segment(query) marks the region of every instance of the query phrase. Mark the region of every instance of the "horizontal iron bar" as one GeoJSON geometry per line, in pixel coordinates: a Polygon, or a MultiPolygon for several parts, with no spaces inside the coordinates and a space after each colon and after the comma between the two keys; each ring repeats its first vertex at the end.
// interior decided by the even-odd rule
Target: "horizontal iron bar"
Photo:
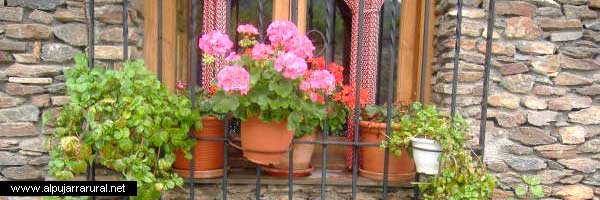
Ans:
{"type": "MultiPolygon", "coordinates": [[[[378,143],[369,143],[355,142],[335,141],[305,141],[295,140],[294,143],[297,144],[321,144],[336,145],[357,146],[379,146],[382,144],[378,143]]],[[[219,138],[213,138],[193,137],[196,139],[200,141],[223,141],[227,142],[228,141],[238,142],[241,140],[237,139],[219,138]]]]}
{"type": "Polygon", "coordinates": [[[227,138],[212,138],[196,137],[192,137],[195,139],[201,141],[229,141],[229,139],[227,138]]]}
{"type": "Polygon", "coordinates": [[[295,141],[296,144],[320,144],[337,145],[356,146],[377,146],[377,147],[381,145],[380,143],[369,143],[353,142],[335,141],[295,141]]]}

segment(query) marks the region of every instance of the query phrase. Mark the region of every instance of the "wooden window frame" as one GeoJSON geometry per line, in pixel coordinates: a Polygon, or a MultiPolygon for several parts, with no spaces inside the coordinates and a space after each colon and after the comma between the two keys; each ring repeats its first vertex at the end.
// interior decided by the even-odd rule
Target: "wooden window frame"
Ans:
{"type": "MultiPolygon", "coordinates": [[[[400,26],[398,60],[396,99],[396,103],[409,103],[419,100],[420,81],[424,28],[424,11],[425,5],[424,1],[405,0],[402,4],[401,13],[402,22],[400,26]]],[[[187,80],[188,74],[188,45],[187,41],[188,37],[185,31],[178,33],[177,21],[179,17],[188,15],[186,5],[188,1],[184,1],[178,5],[178,0],[163,1],[163,37],[162,41],[163,51],[163,74],[162,81],[169,89],[173,90],[177,80],[187,80]],[[179,49],[174,51],[171,49],[179,49]]],[[[143,7],[144,21],[144,31],[143,56],[147,67],[156,74],[157,70],[157,17],[157,0],[146,0],[143,7]]],[[[432,12],[430,16],[428,45],[427,64],[425,101],[430,101],[431,91],[432,58],[434,53],[433,44],[435,14],[435,1],[431,1],[432,12]]],[[[289,19],[291,11],[290,0],[273,0],[273,19],[289,19]]],[[[299,30],[304,33],[307,27],[306,17],[307,13],[307,0],[298,0],[298,18],[299,30]]]]}

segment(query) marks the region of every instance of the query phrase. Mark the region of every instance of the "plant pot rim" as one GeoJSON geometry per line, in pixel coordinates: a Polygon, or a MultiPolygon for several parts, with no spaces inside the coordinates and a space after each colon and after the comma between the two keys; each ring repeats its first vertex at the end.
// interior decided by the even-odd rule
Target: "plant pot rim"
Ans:
{"type": "Polygon", "coordinates": [[[217,118],[218,117],[210,116],[204,116],[200,118],[203,120],[221,120],[217,118]]]}
{"type": "MultiPolygon", "coordinates": [[[[361,120],[359,123],[360,126],[371,128],[377,128],[384,129],[387,127],[387,123],[383,122],[365,121],[361,120]]],[[[392,130],[398,130],[400,129],[400,125],[392,123],[392,130]]]]}
{"type": "Polygon", "coordinates": [[[423,143],[433,143],[437,144],[437,141],[436,141],[432,139],[420,137],[412,137],[411,140],[414,141],[420,142],[423,143]]]}
{"type": "Polygon", "coordinates": [[[442,152],[444,150],[443,149],[440,144],[436,141],[431,139],[415,137],[413,137],[412,139],[411,137],[412,144],[412,148],[415,149],[426,151],[438,152],[442,152]]]}

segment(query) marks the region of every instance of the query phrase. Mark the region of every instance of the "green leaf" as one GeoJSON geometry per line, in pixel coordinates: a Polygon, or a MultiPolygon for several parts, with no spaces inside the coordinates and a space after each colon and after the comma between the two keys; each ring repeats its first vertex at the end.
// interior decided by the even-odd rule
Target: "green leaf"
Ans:
{"type": "Polygon", "coordinates": [[[522,196],[526,195],[527,192],[525,188],[521,186],[518,186],[514,191],[516,195],[521,197],[522,196]]]}
{"type": "Polygon", "coordinates": [[[74,176],[72,172],[70,171],[61,171],[54,174],[56,175],[56,179],[60,181],[70,181],[74,180],[74,176]]]}
{"type": "Polygon", "coordinates": [[[284,97],[289,97],[294,87],[294,84],[291,83],[293,82],[286,80],[282,81],[276,82],[271,82],[270,87],[273,90],[280,96],[286,98],[284,97]]]}
{"type": "Polygon", "coordinates": [[[76,160],[78,161],[74,161],[71,167],[70,167],[73,173],[78,174],[80,174],[86,171],[87,167],[87,163],[83,160],[76,160]]]}
{"type": "Polygon", "coordinates": [[[536,197],[540,198],[544,197],[544,194],[543,189],[540,185],[537,185],[530,187],[530,190],[532,194],[536,197]]]}
{"type": "Polygon", "coordinates": [[[541,182],[540,178],[536,177],[532,177],[529,182],[529,185],[536,186],[534,185],[539,185],[541,182]]]}
{"type": "Polygon", "coordinates": [[[225,113],[230,112],[237,109],[239,105],[239,99],[237,95],[227,95],[226,96],[224,92],[218,92],[212,97],[215,99],[215,103],[213,106],[213,110],[216,112],[221,113],[225,113]]]}
{"type": "Polygon", "coordinates": [[[299,125],[302,120],[302,115],[298,112],[293,112],[288,115],[286,127],[289,130],[296,130],[298,123],[299,125]]]}

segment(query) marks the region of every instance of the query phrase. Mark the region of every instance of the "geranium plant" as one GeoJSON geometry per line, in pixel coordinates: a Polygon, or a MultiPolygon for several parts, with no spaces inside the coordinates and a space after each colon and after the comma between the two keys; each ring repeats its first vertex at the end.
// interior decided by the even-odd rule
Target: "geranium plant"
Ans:
{"type": "Polygon", "coordinates": [[[326,94],[332,94],[336,89],[336,77],[330,71],[323,69],[309,69],[307,62],[313,55],[314,46],[308,37],[298,33],[297,27],[289,21],[272,21],[267,30],[268,42],[261,42],[257,40],[258,31],[254,26],[246,24],[239,26],[237,30],[244,38],[238,44],[243,49],[239,53],[232,50],[228,36],[218,31],[207,32],[199,40],[199,47],[203,50],[204,63],[209,64],[223,58],[225,66],[217,72],[215,84],[218,88],[212,99],[214,100],[213,109],[218,112],[223,113],[232,112],[233,116],[243,121],[255,116],[264,122],[280,121],[287,120],[286,129],[295,130],[295,137],[313,133],[315,128],[326,116],[326,109],[323,102],[318,99],[326,94]]]}
{"type": "Polygon", "coordinates": [[[120,173],[122,180],[137,181],[138,195],[132,199],[158,199],[164,191],[183,185],[183,180],[170,170],[175,158],[174,149],[188,149],[192,144],[187,138],[189,129],[198,121],[198,115],[190,110],[191,103],[188,99],[169,94],[167,88],[161,85],[154,74],[146,69],[142,61],[125,62],[122,70],[108,70],[98,67],[91,69],[87,67],[87,59],[83,56],[77,56],[75,67],[65,70],[67,93],[70,97],[70,103],[64,106],[57,120],[52,138],[58,141],[58,145],[53,145],[50,154],[52,159],[49,163],[49,173],[59,180],[74,180],[76,176],[85,172],[90,163],[96,160],[102,165],[120,173]]]}

